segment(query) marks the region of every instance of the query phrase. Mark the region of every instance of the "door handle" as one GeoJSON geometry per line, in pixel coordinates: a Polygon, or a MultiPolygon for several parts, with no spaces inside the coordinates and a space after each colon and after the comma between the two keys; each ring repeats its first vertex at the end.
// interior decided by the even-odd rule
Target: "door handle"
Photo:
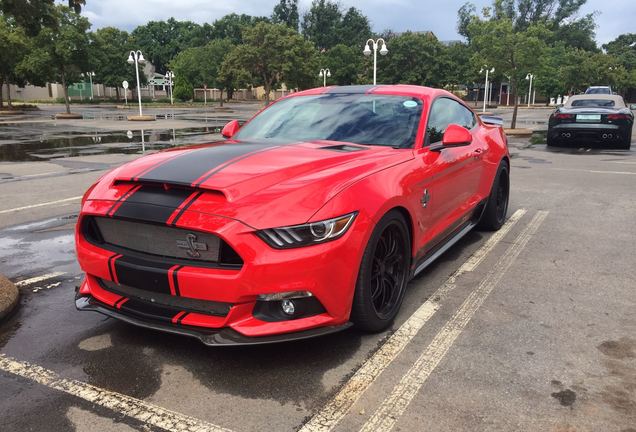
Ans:
{"type": "Polygon", "coordinates": [[[482,148],[478,148],[473,151],[473,156],[475,159],[479,159],[479,158],[483,156],[481,155],[485,152],[484,151],[482,148]]]}

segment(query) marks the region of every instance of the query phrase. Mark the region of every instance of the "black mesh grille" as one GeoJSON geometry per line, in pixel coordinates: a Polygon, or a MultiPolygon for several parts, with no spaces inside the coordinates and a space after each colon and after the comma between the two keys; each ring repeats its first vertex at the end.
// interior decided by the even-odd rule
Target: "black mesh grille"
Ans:
{"type": "Polygon", "coordinates": [[[135,255],[172,262],[178,264],[200,266],[220,266],[241,267],[243,262],[239,255],[223,240],[213,234],[142,222],[103,217],[87,217],[83,219],[82,232],[88,241],[102,248],[128,255],[135,255]]]}

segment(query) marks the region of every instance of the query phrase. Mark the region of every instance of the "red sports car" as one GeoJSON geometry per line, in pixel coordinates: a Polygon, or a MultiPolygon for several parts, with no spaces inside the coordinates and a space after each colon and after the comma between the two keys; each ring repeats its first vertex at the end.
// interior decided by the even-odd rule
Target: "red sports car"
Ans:
{"type": "Polygon", "coordinates": [[[407,283],[476,225],[495,231],[504,223],[508,205],[510,164],[506,138],[502,128],[477,117],[460,99],[443,90],[407,85],[381,85],[319,88],[280,99],[239,128],[236,120],[225,125],[223,142],[174,149],[146,156],[108,172],[85,193],[76,232],[77,257],[86,277],[76,295],[77,309],[97,311],[136,325],[196,337],[206,344],[252,344],[304,338],[338,331],[353,324],[366,332],[387,329],[400,309],[407,283]]]}

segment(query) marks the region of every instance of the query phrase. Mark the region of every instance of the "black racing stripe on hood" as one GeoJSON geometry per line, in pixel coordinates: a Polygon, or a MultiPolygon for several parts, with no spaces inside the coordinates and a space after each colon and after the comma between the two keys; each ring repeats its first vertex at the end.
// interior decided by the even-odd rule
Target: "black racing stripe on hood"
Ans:
{"type": "Polygon", "coordinates": [[[140,181],[157,182],[163,182],[172,184],[187,185],[191,185],[194,181],[211,172],[217,170],[234,159],[240,158],[257,151],[276,146],[271,144],[237,143],[235,144],[226,144],[216,145],[189,151],[180,156],[173,158],[143,174],[136,180],[140,181]]]}
{"type": "Polygon", "coordinates": [[[114,213],[112,217],[133,219],[159,223],[166,223],[174,211],[192,194],[192,190],[175,188],[170,189],[166,189],[156,186],[144,185],[128,197],[114,213]]]}

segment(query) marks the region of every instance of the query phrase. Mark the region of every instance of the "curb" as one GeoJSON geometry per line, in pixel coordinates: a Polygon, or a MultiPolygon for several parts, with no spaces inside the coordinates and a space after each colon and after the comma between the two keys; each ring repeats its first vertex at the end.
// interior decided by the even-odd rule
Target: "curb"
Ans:
{"type": "Polygon", "coordinates": [[[0,275],[0,321],[9,315],[14,309],[18,304],[19,292],[15,285],[8,279],[2,275],[0,275]]]}
{"type": "Polygon", "coordinates": [[[524,128],[519,128],[517,129],[504,129],[505,132],[507,136],[527,137],[532,136],[533,132],[533,130],[524,128]]]}

